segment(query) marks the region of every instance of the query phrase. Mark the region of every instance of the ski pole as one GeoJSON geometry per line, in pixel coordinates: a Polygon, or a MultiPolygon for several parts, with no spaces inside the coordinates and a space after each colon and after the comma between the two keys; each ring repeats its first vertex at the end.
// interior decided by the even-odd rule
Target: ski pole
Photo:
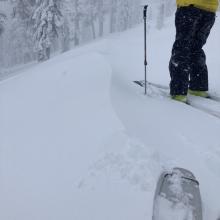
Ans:
{"type": "Polygon", "coordinates": [[[144,8],[143,12],[144,24],[144,52],[145,60],[144,58],[145,74],[145,96],[147,93],[147,13],[148,5],[145,5],[144,8]]]}

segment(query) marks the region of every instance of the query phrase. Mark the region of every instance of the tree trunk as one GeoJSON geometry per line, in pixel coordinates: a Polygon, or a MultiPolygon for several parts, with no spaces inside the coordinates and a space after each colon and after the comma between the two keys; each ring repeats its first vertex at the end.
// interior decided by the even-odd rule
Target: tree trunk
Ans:
{"type": "Polygon", "coordinates": [[[111,0],[111,4],[110,19],[110,33],[114,33],[116,30],[116,6],[117,0],[111,0]]]}
{"type": "Polygon", "coordinates": [[[104,33],[104,13],[103,4],[103,0],[100,0],[99,9],[99,14],[98,18],[99,22],[99,37],[102,37],[104,33]]]}
{"type": "Polygon", "coordinates": [[[80,24],[80,20],[79,22],[80,18],[80,15],[78,10],[79,4],[79,0],[75,0],[75,8],[76,12],[75,10],[76,15],[75,13],[74,26],[74,30],[75,28],[74,33],[74,45],[77,46],[80,44],[79,36],[80,24]]]}
{"type": "Polygon", "coordinates": [[[91,20],[91,26],[93,39],[96,39],[96,35],[94,22],[95,21],[91,20]]]}
{"type": "Polygon", "coordinates": [[[157,22],[157,27],[159,30],[163,28],[164,24],[165,10],[165,6],[164,2],[162,3],[161,4],[159,8],[157,22]]]}
{"type": "Polygon", "coordinates": [[[69,50],[70,48],[70,32],[69,28],[68,23],[66,20],[63,27],[63,34],[61,42],[62,52],[63,53],[69,50]]]}

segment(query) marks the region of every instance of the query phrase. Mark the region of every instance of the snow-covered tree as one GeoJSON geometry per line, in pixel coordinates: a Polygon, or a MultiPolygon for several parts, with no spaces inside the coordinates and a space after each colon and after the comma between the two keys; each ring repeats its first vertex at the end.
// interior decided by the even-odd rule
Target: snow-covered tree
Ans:
{"type": "MultiPolygon", "coordinates": [[[[142,9],[140,5],[141,0],[53,0],[0,0],[0,31],[1,35],[0,46],[0,58],[1,65],[10,66],[28,62],[37,58],[41,61],[48,59],[51,53],[59,50],[62,52],[69,50],[72,46],[76,46],[113,32],[125,30],[142,21],[142,9]],[[7,18],[5,21],[5,14],[7,18]]],[[[159,4],[165,3],[163,20],[175,10],[175,0],[152,0],[149,6],[153,20],[148,20],[148,23],[156,21],[159,4]]]]}
{"type": "Polygon", "coordinates": [[[4,24],[6,17],[6,15],[2,12],[0,12],[0,35],[3,33],[4,29],[4,24]]]}
{"type": "Polygon", "coordinates": [[[91,29],[92,37],[94,40],[97,36],[102,37],[104,33],[104,23],[106,19],[106,17],[108,6],[108,1],[104,0],[86,0],[84,4],[85,4],[84,10],[83,13],[83,19],[85,24],[91,29]]]}
{"type": "Polygon", "coordinates": [[[70,48],[70,30],[69,23],[67,17],[64,17],[64,22],[61,29],[60,34],[61,32],[61,52],[65,52],[69,50],[70,48]]]}
{"type": "Polygon", "coordinates": [[[125,30],[129,28],[134,24],[138,24],[136,23],[140,22],[140,18],[142,17],[142,13],[140,5],[140,0],[132,1],[134,0],[110,0],[110,11],[109,9],[110,17],[110,33],[116,32],[117,31],[121,31],[125,30]]]}
{"type": "Polygon", "coordinates": [[[32,5],[29,0],[14,0],[12,3],[13,11],[9,29],[10,37],[9,35],[10,43],[11,59],[14,64],[24,63],[28,62],[34,58],[33,43],[31,35],[31,18],[33,9],[32,5]]]}
{"type": "Polygon", "coordinates": [[[25,0],[14,0],[12,3],[13,9],[13,13],[12,17],[14,18],[18,18],[22,20],[27,22],[31,20],[30,19],[32,12],[32,6],[31,1],[25,0]]]}
{"type": "Polygon", "coordinates": [[[121,31],[126,30],[128,28],[129,24],[130,17],[132,17],[131,13],[130,15],[130,10],[131,8],[129,4],[130,3],[129,0],[118,0],[118,13],[117,17],[118,25],[117,23],[118,28],[117,29],[121,31]]]}
{"type": "Polygon", "coordinates": [[[84,24],[88,30],[88,28],[91,28],[92,38],[95,39],[96,37],[96,31],[95,24],[98,17],[98,14],[99,0],[88,0],[84,2],[83,13],[83,20],[84,24]]]}
{"type": "Polygon", "coordinates": [[[82,23],[83,16],[84,4],[83,0],[72,0],[73,5],[72,6],[70,16],[71,23],[73,24],[71,30],[71,35],[75,46],[78,46],[80,43],[80,25],[81,21],[82,23]]]}
{"type": "Polygon", "coordinates": [[[34,28],[34,39],[36,43],[36,49],[38,53],[38,61],[43,61],[49,59],[50,57],[51,46],[55,38],[58,37],[59,30],[60,30],[63,24],[63,16],[61,12],[60,5],[60,1],[58,0],[37,0],[36,5],[33,16],[34,28]]]}
{"type": "Polygon", "coordinates": [[[165,5],[164,3],[165,9],[165,16],[167,17],[171,16],[174,12],[176,8],[176,2],[173,0],[166,0],[165,5]]]}
{"type": "Polygon", "coordinates": [[[102,37],[104,33],[104,29],[105,15],[107,12],[107,6],[106,1],[102,0],[99,0],[98,9],[97,18],[98,16],[99,32],[99,37],[102,37]]]}
{"type": "Polygon", "coordinates": [[[163,28],[164,24],[165,16],[165,2],[163,1],[159,6],[158,10],[157,23],[157,27],[159,30],[163,28]]]}
{"type": "Polygon", "coordinates": [[[117,0],[110,0],[110,10],[109,8],[110,14],[110,33],[114,33],[116,30],[117,16],[116,17],[117,13],[116,15],[117,11],[117,0]]]}
{"type": "MultiPolygon", "coordinates": [[[[0,40],[1,42],[1,36],[4,30],[4,24],[6,17],[6,15],[5,14],[0,12],[0,40]]],[[[4,54],[0,53],[0,75],[2,70],[1,69],[1,65],[2,67],[1,63],[2,64],[1,58],[2,60],[2,55],[4,54]]],[[[1,50],[3,46],[0,42],[0,51],[1,50]]]]}

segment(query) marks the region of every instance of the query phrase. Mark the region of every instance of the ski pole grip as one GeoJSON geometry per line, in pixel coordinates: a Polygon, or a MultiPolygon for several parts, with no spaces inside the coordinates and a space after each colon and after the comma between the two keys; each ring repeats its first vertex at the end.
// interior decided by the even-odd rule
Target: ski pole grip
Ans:
{"type": "Polygon", "coordinates": [[[148,5],[146,5],[144,6],[143,15],[144,19],[148,18],[147,17],[147,13],[148,5]]]}

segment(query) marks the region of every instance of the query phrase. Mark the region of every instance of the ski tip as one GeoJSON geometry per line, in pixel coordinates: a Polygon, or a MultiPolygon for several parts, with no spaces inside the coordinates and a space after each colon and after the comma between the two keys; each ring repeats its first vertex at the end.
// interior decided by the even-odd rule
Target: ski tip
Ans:
{"type": "Polygon", "coordinates": [[[133,81],[134,83],[142,87],[144,87],[144,83],[141,81],[133,81]]]}

